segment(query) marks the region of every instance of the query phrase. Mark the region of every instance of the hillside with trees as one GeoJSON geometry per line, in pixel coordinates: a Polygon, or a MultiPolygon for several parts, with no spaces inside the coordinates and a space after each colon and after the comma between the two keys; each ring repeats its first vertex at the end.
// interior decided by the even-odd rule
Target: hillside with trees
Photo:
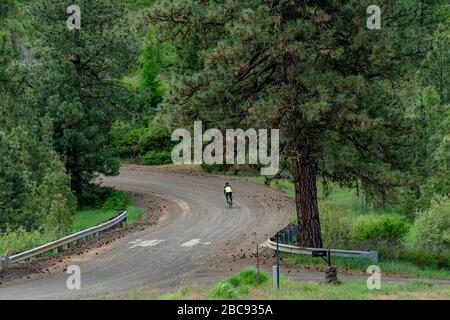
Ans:
{"type": "MultiPolygon", "coordinates": [[[[110,197],[120,199],[120,210],[131,203],[127,196],[95,185],[93,181],[100,174],[117,176],[121,164],[136,163],[146,165],[171,164],[171,133],[178,128],[192,128],[194,121],[202,121],[205,128],[281,129],[281,170],[276,176],[264,178],[266,183],[283,187],[294,197],[296,205],[295,219],[299,226],[299,245],[310,247],[380,248],[382,258],[406,261],[427,267],[446,268],[450,267],[450,176],[449,172],[450,136],[450,7],[446,1],[384,0],[376,1],[382,10],[381,28],[373,30],[366,26],[368,1],[304,1],[278,0],[206,1],[194,0],[76,1],[83,11],[80,31],[66,28],[67,7],[74,3],[65,0],[7,1],[0,2],[0,240],[13,237],[20,243],[31,234],[39,234],[34,244],[68,233],[76,211],[85,208],[101,208],[110,197]],[[401,256],[393,253],[392,247],[400,248],[401,256]]],[[[224,174],[256,176],[260,165],[203,165],[204,171],[224,174]]],[[[0,244],[0,251],[12,250],[0,244]]]]}

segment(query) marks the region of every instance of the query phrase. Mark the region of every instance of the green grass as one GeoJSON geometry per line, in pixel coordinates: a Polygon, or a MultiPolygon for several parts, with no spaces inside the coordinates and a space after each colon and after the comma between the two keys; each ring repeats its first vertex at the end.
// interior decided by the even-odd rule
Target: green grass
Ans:
{"type": "MultiPolygon", "coordinates": [[[[55,236],[38,230],[32,231],[27,231],[23,229],[19,229],[4,235],[0,235],[0,255],[9,255],[22,252],[36,247],[43,244],[56,240],[55,236]]],[[[82,209],[75,212],[73,217],[73,221],[68,233],[69,234],[97,225],[108,220],[117,214],[117,211],[113,210],[95,209],[82,209]]],[[[140,218],[144,210],[130,206],[127,208],[128,218],[125,226],[131,225],[135,221],[140,218]]],[[[45,255],[54,255],[53,251],[45,255]]]]}
{"type": "MultiPolygon", "coordinates": [[[[349,188],[342,187],[335,184],[331,183],[329,187],[328,194],[326,194],[323,185],[319,183],[317,187],[318,188],[319,204],[325,200],[331,202],[332,202],[334,208],[344,211],[355,211],[362,215],[367,214],[372,214],[385,213],[389,214],[394,212],[393,208],[389,206],[382,208],[375,208],[367,204],[363,193],[358,195],[356,191],[349,188]]],[[[288,179],[277,179],[272,181],[270,186],[285,191],[289,197],[294,198],[295,196],[295,191],[293,182],[288,179]]],[[[263,185],[265,181],[265,177],[247,173],[240,176],[245,180],[255,182],[263,185]]]]}
{"type": "Polygon", "coordinates": [[[183,288],[178,292],[171,294],[160,296],[143,292],[139,293],[134,293],[127,298],[134,299],[150,299],[177,300],[186,299],[190,300],[211,299],[225,299],[275,300],[279,299],[300,300],[368,300],[391,299],[450,299],[450,285],[437,285],[424,281],[416,281],[396,283],[381,280],[381,288],[373,290],[367,288],[366,280],[345,280],[336,285],[328,285],[323,283],[313,282],[302,282],[294,281],[282,276],[280,279],[280,289],[274,289],[271,279],[264,273],[266,281],[254,283],[245,284],[241,282],[235,283],[235,281],[241,277],[242,272],[225,280],[220,280],[215,282],[209,287],[201,286],[194,284],[183,288]]]}
{"type": "Polygon", "coordinates": [[[144,211],[143,209],[134,207],[128,207],[127,210],[128,218],[127,216],[127,221],[124,226],[128,226],[132,224],[141,217],[144,211]]]}
{"type": "MultiPolygon", "coordinates": [[[[402,274],[420,277],[426,277],[440,279],[450,279],[450,269],[441,269],[433,267],[420,267],[409,262],[398,260],[391,260],[375,262],[367,259],[362,259],[339,257],[332,257],[332,262],[340,271],[355,271],[365,273],[368,266],[376,264],[380,267],[382,274],[402,274]]],[[[293,267],[310,266],[324,266],[323,260],[319,258],[314,258],[309,256],[292,254],[282,253],[282,258],[288,265],[293,267]]]]}
{"type": "MultiPolygon", "coordinates": [[[[94,209],[82,209],[77,211],[73,217],[73,221],[71,227],[71,232],[79,231],[105,222],[110,219],[118,213],[116,210],[94,209]]],[[[140,218],[143,212],[143,209],[137,208],[131,206],[127,208],[128,217],[125,226],[131,225],[135,221],[140,218]]]]}
{"type": "Polygon", "coordinates": [[[99,224],[108,220],[112,217],[118,213],[114,210],[94,209],[81,209],[75,212],[70,230],[73,232],[79,231],[99,224]]]}

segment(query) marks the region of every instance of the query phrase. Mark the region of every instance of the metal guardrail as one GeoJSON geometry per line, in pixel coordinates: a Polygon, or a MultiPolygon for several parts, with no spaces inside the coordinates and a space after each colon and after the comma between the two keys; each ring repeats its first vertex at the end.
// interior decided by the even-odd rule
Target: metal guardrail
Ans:
{"type": "Polygon", "coordinates": [[[350,250],[332,249],[314,248],[302,247],[294,245],[296,240],[298,236],[298,228],[297,224],[290,224],[272,236],[268,241],[268,247],[274,250],[277,250],[277,234],[278,236],[278,251],[298,254],[311,255],[315,252],[323,250],[329,250],[332,256],[350,257],[357,258],[363,258],[372,260],[378,263],[378,251],[362,251],[350,250]]]}
{"type": "Polygon", "coordinates": [[[65,244],[69,247],[76,242],[78,245],[82,243],[82,240],[89,240],[99,233],[115,227],[120,224],[126,221],[127,217],[127,212],[125,211],[112,219],[108,221],[93,227],[74,233],[62,238],[30,250],[14,255],[7,257],[0,257],[0,269],[5,266],[38,256],[42,254],[51,250],[58,249],[59,252],[63,251],[65,244]]]}

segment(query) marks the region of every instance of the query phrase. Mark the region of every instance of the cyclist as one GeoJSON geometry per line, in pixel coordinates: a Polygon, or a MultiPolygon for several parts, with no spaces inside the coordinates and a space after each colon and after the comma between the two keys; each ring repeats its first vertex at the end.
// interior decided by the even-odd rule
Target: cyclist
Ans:
{"type": "Polygon", "coordinates": [[[232,189],[228,182],[226,182],[225,185],[224,190],[224,194],[227,201],[227,203],[231,204],[232,202],[232,189]],[[227,200],[230,199],[230,201],[227,200]]]}

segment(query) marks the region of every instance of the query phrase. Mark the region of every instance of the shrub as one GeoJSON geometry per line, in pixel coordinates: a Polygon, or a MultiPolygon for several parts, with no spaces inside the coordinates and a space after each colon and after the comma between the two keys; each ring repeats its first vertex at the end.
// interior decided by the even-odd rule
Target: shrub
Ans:
{"type": "Polygon", "coordinates": [[[126,194],[122,192],[116,191],[115,190],[108,198],[103,205],[102,208],[106,210],[118,210],[116,211],[124,210],[129,206],[132,204],[132,199],[126,194]]]}
{"type": "Polygon", "coordinates": [[[114,125],[112,129],[112,145],[115,154],[122,158],[134,159],[138,159],[144,164],[149,164],[149,165],[170,163],[170,153],[175,143],[171,141],[171,131],[156,121],[151,119],[146,119],[139,122],[123,123],[119,122],[114,125]]]}
{"type": "Polygon", "coordinates": [[[79,199],[79,207],[83,207],[96,208],[96,209],[101,208],[108,198],[112,196],[116,191],[112,188],[108,187],[104,187],[92,184],[85,187],[85,189],[79,199]]]}
{"type": "Polygon", "coordinates": [[[111,131],[112,139],[112,146],[115,154],[123,158],[136,158],[140,152],[140,148],[139,141],[140,137],[144,135],[146,131],[146,127],[140,127],[135,123],[116,123],[113,127],[111,131]]]}
{"type": "Polygon", "coordinates": [[[149,123],[149,128],[144,131],[142,135],[139,139],[140,153],[144,154],[151,151],[167,151],[171,150],[175,143],[171,141],[171,133],[169,129],[162,126],[155,122],[149,123]]]}
{"type": "Polygon", "coordinates": [[[355,218],[355,214],[350,211],[344,211],[334,208],[333,205],[328,202],[323,202],[320,209],[321,229],[322,239],[325,247],[348,249],[350,245],[352,238],[353,226],[355,218]]]}
{"type": "Polygon", "coordinates": [[[171,151],[148,151],[142,158],[141,156],[140,162],[145,165],[154,165],[169,164],[172,162],[171,157],[171,151]]]}
{"type": "Polygon", "coordinates": [[[263,272],[259,272],[253,268],[245,268],[240,272],[224,281],[220,281],[215,283],[209,293],[212,298],[230,299],[235,298],[238,294],[242,296],[247,295],[250,291],[248,286],[254,286],[262,284],[268,281],[268,275],[263,272]]]}
{"type": "Polygon", "coordinates": [[[46,208],[41,225],[43,225],[46,231],[58,236],[62,236],[69,229],[72,222],[72,216],[75,212],[76,208],[76,199],[70,189],[70,178],[64,173],[62,164],[58,161],[54,161],[54,163],[50,170],[44,178],[43,182],[38,191],[40,201],[46,208]]]}
{"type": "Polygon", "coordinates": [[[239,281],[239,284],[250,285],[258,285],[267,282],[268,278],[267,274],[263,272],[259,272],[259,275],[257,270],[253,268],[248,268],[244,269],[239,273],[237,277],[239,281]]]}
{"type": "Polygon", "coordinates": [[[231,277],[227,280],[233,287],[238,287],[241,283],[241,281],[239,277],[239,275],[235,275],[231,277]]]}
{"type": "Polygon", "coordinates": [[[353,236],[354,241],[376,240],[383,241],[392,241],[397,242],[403,238],[411,227],[403,217],[394,215],[374,215],[372,216],[363,216],[356,224],[353,236]]]}
{"type": "Polygon", "coordinates": [[[434,252],[425,251],[421,250],[403,250],[400,254],[399,259],[410,262],[420,267],[429,267],[446,268],[450,268],[450,253],[434,252]]]}
{"type": "Polygon", "coordinates": [[[419,212],[415,222],[415,233],[414,233],[412,243],[415,248],[431,251],[442,251],[449,252],[450,248],[450,201],[449,197],[440,197],[432,200],[430,208],[424,211],[419,212]]]}
{"type": "Polygon", "coordinates": [[[209,293],[210,297],[214,298],[223,299],[232,299],[236,298],[236,292],[233,286],[230,282],[226,281],[219,281],[215,283],[214,284],[209,293]]]}
{"type": "Polygon", "coordinates": [[[56,237],[52,234],[37,230],[29,232],[22,228],[20,228],[13,231],[8,230],[4,235],[0,235],[0,256],[8,256],[26,251],[27,250],[32,249],[40,245],[47,243],[56,239],[56,237]]]}

